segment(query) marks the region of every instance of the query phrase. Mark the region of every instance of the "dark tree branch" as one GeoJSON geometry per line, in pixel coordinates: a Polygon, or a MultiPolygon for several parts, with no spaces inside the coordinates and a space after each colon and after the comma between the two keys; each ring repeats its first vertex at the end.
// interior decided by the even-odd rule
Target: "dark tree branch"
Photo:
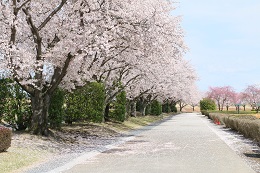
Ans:
{"type": "Polygon", "coordinates": [[[19,5],[21,6],[17,8],[17,12],[22,9],[22,7],[26,6],[25,5],[31,1],[32,0],[29,0],[25,1],[23,4],[19,5]]]}
{"type": "Polygon", "coordinates": [[[57,12],[59,12],[64,5],[67,1],[68,0],[62,0],[59,6],[55,9],[53,9],[55,10],[51,12],[43,22],[38,28],[38,32],[39,31],[46,26],[46,25],[57,12]]]}
{"type": "Polygon", "coordinates": [[[49,93],[53,93],[54,91],[58,86],[62,80],[65,75],[67,74],[67,70],[69,66],[70,63],[74,57],[74,56],[69,53],[67,56],[66,60],[62,69],[61,68],[57,68],[54,70],[54,74],[52,78],[51,85],[51,86],[47,92],[49,93]]]}
{"type": "Polygon", "coordinates": [[[112,98],[115,98],[117,94],[123,91],[130,83],[131,82],[139,77],[141,75],[136,75],[136,76],[127,81],[126,84],[121,86],[115,93],[108,97],[108,99],[106,99],[107,104],[108,103],[112,100],[114,99],[112,98]]]}
{"type": "Polygon", "coordinates": [[[88,71],[92,68],[94,64],[98,59],[98,53],[96,51],[95,56],[93,60],[89,66],[88,69],[88,71]]]}
{"type": "Polygon", "coordinates": [[[22,9],[26,16],[27,16],[26,20],[29,26],[30,26],[34,41],[36,44],[37,55],[36,60],[41,60],[42,56],[41,58],[42,50],[42,38],[41,38],[38,30],[34,24],[33,23],[31,16],[28,11],[29,10],[24,8],[22,9]]]}
{"type": "Polygon", "coordinates": [[[60,41],[59,37],[55,34],[54,39],[49,43],[48,44],[48,48],[52,48],[56,46],[54,45],[60,41]]]}
{"type": "Polygon", "coordinates": [[[32,96],[34,95],[34,89],[29,85],[22,85],[17,77],[14,78],[14,79],[16,82],[21,88],[32,96]]]}

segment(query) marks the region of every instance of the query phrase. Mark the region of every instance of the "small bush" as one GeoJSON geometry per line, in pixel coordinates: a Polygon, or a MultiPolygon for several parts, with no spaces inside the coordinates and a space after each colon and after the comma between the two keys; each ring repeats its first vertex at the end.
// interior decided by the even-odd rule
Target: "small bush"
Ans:
{"type": "Polygon", "coordinates": [[[1,79],[0,82],[1,86],[0,97],[1,95],[0,108],[0,113],[4,121],[12,126],[12,128],[16,129],[17,130],[24,130],[30,125],[32,113],[31,110],[31,105],[29,96],[19,85],[14,83],[15,82],[9,79],[1,79]]]}
{"type": "Polygon", "coordinates": [[[151,113],[151,105],[150,104],[148,105],[147,106],[145,111],[145,115],[150,115],[151,113]]]}
{"type": "Polygon", "coordinates": [[[71,124],[74,122],[82,120],[86,117],[85,113],[86,105],[85,97],[81,90],[77,89],[79,90],[75,90],[71,93],[67,93],[65,96],[65,100],[64,115],[64,119],[67,124],[71,124]]]}
{"type": "Polygon", "coordinates": [[[162,106],[160,102],[156,100],[154,100],[151,104],[151,115],[160,115],[162,112],[162,106]]]}
{"type": "Polygon", "coordinates": [[[101,83],[96,82],[92,82],[85,86],[84,91],[86,106],[85,112],[86,116],[85,120],[94,122],[99,123],[100,123],[103,121],[105,102],[105,96],[106,98],[105,92],[105,88],[103,84],[101,83]]]}
{"type": "Polygon", "coordinates": [[[54,92],[51,98],[50,102],[49,113],[49,117],[48,117],[50,125],[51,128],[55,128],[59,129],[61,126],[63,119],[63,115],[64,115],[63,111],[63,107],[65,95],[65,91],[59,88],[57,88],[54,92]]]}
{"type": "Polygon", "coordinates": [[[142,106],[143,106],[141,101],[139,100],[141,99],[137,100],[136,105],[136,111],[139,111],[140,113],[142,106]]]}
{"type": "Polygon", "coordinates": [[[176,104],[171,104],[170,106],[171,112],[177,113],[177,109],[176,104]]]}
{"type": "Polygon", "coordinates": [[[162,112],[167,113],[171,112],[171,108],[169,102],[168,101],[166,102],[162,105],[162,112]]]}
{"type": "Polygon", "coordinates": [[[120,93],[116,96],[116,101],[114,103],[114,111],[110,113],[112,113],[112,118],[117,121],[123,122],[125,121],[126,107],[126,92],[124,91],[120,93]]]}
{"type": "Polygon", "coordinates": [[[0,126],[0,142],[1,140],[0,145],[0,152],[5,152],[11,145],[11,130],[7,128],[0,126]]]}
{"type": "Polygon", "coordinates": [[[89,83],[82,87],[75,90],[71,93],[67,93],[65,96],[65,107],[64,114],[65,112],[64,118],[65,122],[69,124],[72,124],[72,122],[81,121],[86,120],[84,121],[97,122],[102,122],[103,118],[103,112],[105,105],[105,89],[103,84],[102,83],[92,82],[93,83],[89,83]]]}
{"type": "Polygon", "coordinates": [[[213,100],[208,98],[204,98],[204,99],[200,101],[200,110],[215,110],[216,109],[216,105],[214,101],[213,100]]]}
{"type": "Polygon", "coordinates": [[[209,112],[205,110],[201,110],[201,114],[209,117],[209,112]]]}

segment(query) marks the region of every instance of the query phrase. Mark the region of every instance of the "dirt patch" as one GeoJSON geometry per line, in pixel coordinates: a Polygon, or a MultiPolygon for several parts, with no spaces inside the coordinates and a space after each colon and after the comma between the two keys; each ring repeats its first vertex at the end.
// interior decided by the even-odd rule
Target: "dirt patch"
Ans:
{"type": "Polygon", "coordinates": [[[51,130],[51,136],[48,137],[32,135],[28,133],[24,132],[14,132],[12,139],[12,146],[17,147],[24,148],[28,148],[36,150],[43,150],[55,154],[64,153],[79,152],[85,148],[90,147],[94,145],[96,146],[95,141],[105,140],[108,138],[114,138],[120,136],[120,134],[108,128],[100,126],[89,124],[74,124],[71,126],[64,126],[59,130],[51,130]]]}

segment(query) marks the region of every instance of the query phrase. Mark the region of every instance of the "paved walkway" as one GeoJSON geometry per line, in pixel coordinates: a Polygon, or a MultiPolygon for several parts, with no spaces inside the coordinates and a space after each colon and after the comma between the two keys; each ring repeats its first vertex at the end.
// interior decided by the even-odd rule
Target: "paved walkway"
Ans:
{"type": "Polygon", "coordinates": [[[254,171],[232,150],[213,132],[209,126],[209,122],[203,116],[192,113],[188,114],[182,114],[175,116],[159,125],[149,126],[144,130],[137,134],[130,140],[123,144],[99,154],[95,154],[95,156],[88,159],[82,160],[82,162],[66,171],[62,173],[162,173],[243,173],[254,173],[254,171]]]}

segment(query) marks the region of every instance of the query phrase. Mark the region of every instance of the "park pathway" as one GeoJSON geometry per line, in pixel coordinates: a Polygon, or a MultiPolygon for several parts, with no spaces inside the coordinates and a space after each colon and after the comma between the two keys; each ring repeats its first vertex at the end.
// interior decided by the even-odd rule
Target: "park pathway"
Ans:
{"type": "Polygon", "coordinates": [[[128,141],[109,150],[103,152],[83,161],[62,173],[254,173],[254,171],[231,149],[212,130],[212,125],[204,116],[193,113],[189,113],[187,114],[180,114],[169,119],[159,124],[147,126],[146,129],[134,134],[132,138],[128,141]]]}

